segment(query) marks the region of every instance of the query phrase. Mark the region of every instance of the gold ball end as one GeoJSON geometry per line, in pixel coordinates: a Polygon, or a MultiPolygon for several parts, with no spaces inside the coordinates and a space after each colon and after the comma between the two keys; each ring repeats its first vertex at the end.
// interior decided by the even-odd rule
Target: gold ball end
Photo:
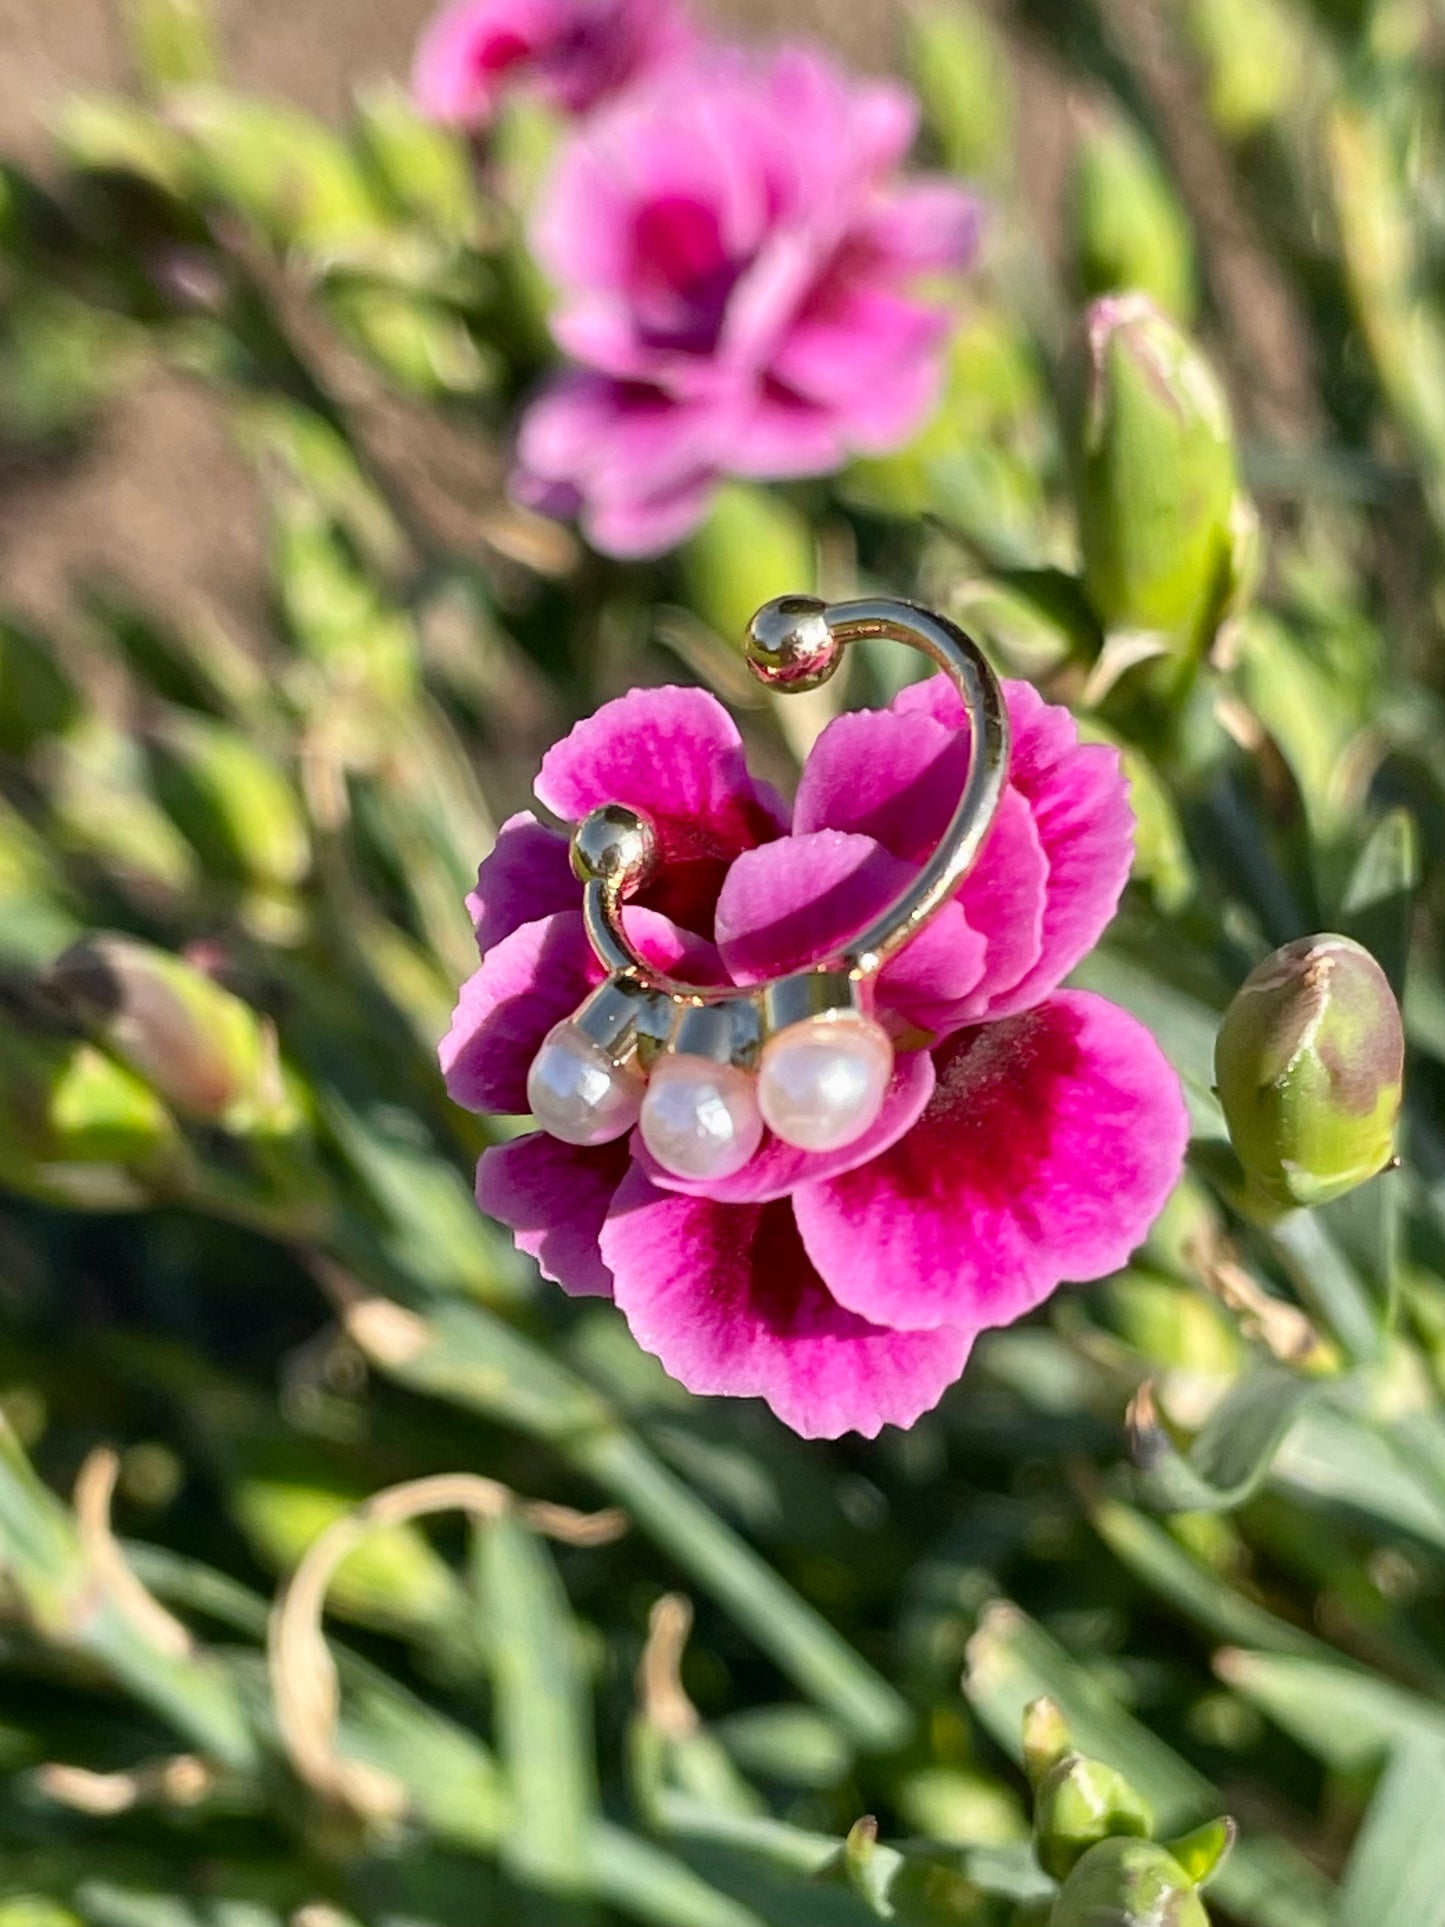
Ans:
{"type": "Polygon", "coordinates": [[[651,822],[643,815],[623,805],[609,804],[592,811],[574,830],[569,848],[573,873],[584,883],[595,880],[614,882],[620,891],[630,892],[642,887],[654,872],[657,861],[656,833],[651,822]]]}
{"type": "Polygon", "coordinates": [[[792,595],[776,599],[759,610],[750,624],[745,649],[747,663],[755,678],[770,687],[796,691],[818,688],[834,674],[842,659],[843,646],[829,626],[826,603],[812,596],[792,595]]]}

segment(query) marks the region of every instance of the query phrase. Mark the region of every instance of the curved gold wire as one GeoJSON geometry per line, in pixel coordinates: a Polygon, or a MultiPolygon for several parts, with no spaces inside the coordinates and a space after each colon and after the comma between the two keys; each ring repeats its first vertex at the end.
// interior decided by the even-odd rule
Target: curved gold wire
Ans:
{"type": "MultiPolygon", "coordinates": [[[[1010,745],[1009,721],[999,681],[976,643],[948,619],[906,601],[884,598],[857,599],[830,605],[805,597],[788,597],[768,605],[753,619],[748,642],[748,661],[761,680],[782,691],[815,687],[836,670],[844,647],[864,639],[891,639],[920,651],[949,677],[960,697],[972,731],[970,768],[960,800],[936,850],[906,891],[838,954],[817,961],[805,975],[867,982],[934,917],[956,892],[976,861],[995,818],[1006,777],[1010,745]]],[[[622,865],[587,880],[585,914],[588,939],[609,977],[678,1002],[704,1006],[767,998],[769,986],[742,989],[694,987],[652,969],[633,947],[622,922],[622,907],[641,874],[622,865]]],[[[789,1002],[806,1003],[806,993],[789,1002]]]]}

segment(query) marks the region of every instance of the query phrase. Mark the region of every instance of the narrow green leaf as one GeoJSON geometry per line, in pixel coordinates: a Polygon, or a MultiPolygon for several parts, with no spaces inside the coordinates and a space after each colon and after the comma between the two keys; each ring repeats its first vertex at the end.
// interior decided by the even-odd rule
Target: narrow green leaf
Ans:
{"type": "Polygon", "coordinates": [[[1412,914],[1421,876],[1421,855],[1418,825],[1407,809],[1395,808],[1382,819],[1364,847],[1347,884],[1342,901],[1342,930],[1374,954],[1399,998],[1404,995],[1412,914]]]}
{"type": "Polygon", "coordinates": [[[494,1684],[498,1749],[510,1794],[510,1816],[500,1844],[503,1863],[518,1879],[556,1895],[578,1895],[590,1886],[589,1833],[596,1796],[590,1711],[574,1623],[553,1560],[539,1538],[512,1513],[479,1528],[477,1556],[484,1629],[494,1684]]]}
{"type": "Polygon", "coordinates": [[[1438,1465],[1421,1457],[1422,1441],[1405,1423],[1384,1427],[1335,1406],[1306,1408],[1276,1459],[1276,1476],[1284,1487],[1343,1507],[1376,1524],[1407,1531],[1436,1550],[1445,1550],[1445,1485],[1438,1465]]]}
{"type": "Polygon", "coordinates": [[[707,1883],[682,1862],[656,1846],[604,1821],[597,1821],[590,1834],[590,1856],[597,1893],[631,1919],[661,1927],[767,1927],[759,1914],[707,1883]]]}
{"type": "Polygon", "coordinates": [[[912,1725],[912,1713],[899,1694],[855,1652],[837,1632],[633,1437],[615,1428],[576,1443],[573,1455],[646,1532],[702,1586],[805,1692],[834,1714],[841,1726],[862,1746],[883,1749],[900,1744],[912,1725]]]}
{"type": "Polygon", "coordinates": [[[1245,1502],[1265,1482],[1278,1450],[1306,1403],[1324,1390],[1320,1382],[1267,1365],[1240,1381],[1215,1408],[1185,1455],[1180,1453],[1159,1419],[1150,1395],[1141,1393],[1131,1412],[1133,1458],[1138,1471],[1137,1492],[1143,1504],[1158,1511],[1230,1511],[1245,1502]]]}
{"type": "Polygon", "coordinates": [[[1440,1822],[1445,1810],[1445,1740],[1409,1739],[1398,1748],[1377,1791],[1351,1855],[1337,1905],[1334,1927],[1441,1927],[1445,1920],[1445,1829],[1440,1822]]]}
{"type": "Polygon", "coordinates": [[[1139,1581],[1182,1616],[1212,1637],[1264,1650],[1318,1656],[1329,1650],[1310,1634],[1271,1613],[1230,1586],[1221,1576],[1190,1553],[1160,1525],[1119,1502],[1103,1501],[1094,1508],[1093,1523],[1107,1545],[1139,1581]]]}
{"type": "Polygon", "coordinates": [[[1215,1662],[1221,1678],[1320,1760],[1343,1771],[1371,1765],[1401,1742],[1428,1742],[1445,1749],[1445,1711],[1394,1683],[1345,1664],[1281,1655],[1227,1650],[1215,1662]]]}

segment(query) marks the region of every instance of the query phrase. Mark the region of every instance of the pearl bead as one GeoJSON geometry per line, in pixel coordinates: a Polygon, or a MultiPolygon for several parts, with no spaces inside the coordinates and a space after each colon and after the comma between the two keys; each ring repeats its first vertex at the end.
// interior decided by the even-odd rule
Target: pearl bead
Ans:
{"type": "Polygon", "coordinates": [[[528,1105],[540,1129],[563,1142],[581,1146],[596,1146],[618,1139],[637,1122],[643,1093],[642,1081],[630,1071],[620,1067],[571,1020],[565,1020],[549,1031],[530,1068],[527,1084],[528,1105]]]}
{"type": "Polygon", "coordinates": [[[893,1049],[889,1037],[877,1023],[854,1014],[834,1018],[812,1019],[789,1026],[766,1044],[759,1066],[758,1099],[764,1121],[777,1138],[804,1151],[832,1151],[852,1144],[877,1121],[893,1070],[893,1049]]]}
{"type": "Polygon", "coordinates": [[[752,1076],[736,1067],[684,1053],[662,1056],[653,1067],[641,1111],[641,1136],[650,1153],[664,1169],[679,1177],[707,1180],[728,1177],[748,1164],[761,1142],[764,1129],[752,1076]]]}

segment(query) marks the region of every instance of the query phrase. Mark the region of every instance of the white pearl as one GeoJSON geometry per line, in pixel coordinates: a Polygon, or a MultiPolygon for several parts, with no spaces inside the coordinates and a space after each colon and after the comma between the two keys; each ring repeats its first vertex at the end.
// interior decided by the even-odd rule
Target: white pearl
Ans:
{"type": "Polygon", "coordinates": [[[549,1031],[530,1068],[527,1084],[528,1105],[540,1129],[563,1142],[581,1146],[597,1146],[619,1138],[637,1122],[644,1088],[638,1076],[614,1064],[610,1057],[571,1020],[565,1020],[549,1031]]]}
{"type": "Polygon", "coordinates": [[[871,1019],[850,1015],[812,1019],[789,1026],[766,1044],[760,1062],[758,1096],[762,1115],[769,1129],[781,1140],[804,1151],[831,1151],[851,1145],[877,1121],[892,1074],[894,1049],[885,1031],[871,1019]]]}
{"type": "Polygon", "coordinates": [[[653,1066],[641,1111],[641,1136],[648,1149],[661,1167],[677,1176],[704,1180],[728,1177],[748,1164],[761,1142],[764,1129],[752,1076],[737,1067],[682,1053],[662,1056],[653,1066]]]}

